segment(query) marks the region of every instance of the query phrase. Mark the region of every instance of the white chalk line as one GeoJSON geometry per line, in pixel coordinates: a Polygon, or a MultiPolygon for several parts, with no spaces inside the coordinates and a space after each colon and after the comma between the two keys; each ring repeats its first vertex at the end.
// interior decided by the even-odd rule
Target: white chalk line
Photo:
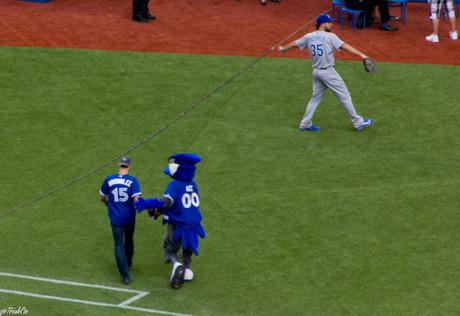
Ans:
{"type": "Polygon", "coordinates": [[[122,306],[126,306],[135,301],[149,294],[149,292],[141,292],[136,295],[117,305],[122,306]]]}
{"type": "Polygon", "coordinates": [[[84,287],[102,289],[114,291],[124,292],[131,293],[139,293],[144,291],[134,290],[100,285],[96,284],[92,284],[77,282],[62,280],[46,278],[19,274],[0,272],[0,276],[12,277],[17,278],[26,279],[44,282],[59,284],[63,284],[84,287]]]}
{"type": "Polygon", "coordinates": [[[113,304],[101,302],[84,300],[77,299],[57,296],[46,295],[28,292],[11,290],[4,289],[0,289],[0,293],[4,293],[17,295],[38,298],[52,300],[68,302],[77,303],[87,305],[99,306],[104,307],[109,307],[123,309],[139,311],[149,313],[166,315],[177,316],[192,316],[190,315],[177,313],[145,308],[130,306],[113,304]]]}
{"type": "Polygon", "coordinates": [[[74,298],[57,296],[51,295],[6,289],[0,289],[0,293],[10,294],[37,298],[82,304],[87,305],[116,308],[130,310],[139,311],[148,313],[175,316],[191,316],[191,315],[147,308],[137,307],[128,305],[134,302],[149,294],[149,292],[129,289],[113,287],[96,284],[93,284],[46,278],[12,273],[0,272],[0,276],[24,279],[58,284],[62,284],[81,287],[94,288],[112,291],[131,293],[135,293],[135,295],[124,301],[118,304],[78,299],[74,298]]]}

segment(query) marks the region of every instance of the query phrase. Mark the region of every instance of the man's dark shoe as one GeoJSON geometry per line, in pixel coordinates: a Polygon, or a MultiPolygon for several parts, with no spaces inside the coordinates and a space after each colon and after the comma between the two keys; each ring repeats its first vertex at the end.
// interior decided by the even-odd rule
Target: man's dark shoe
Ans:
{"type": "Polygon", "coordinates": [[[396,16],[390,16],[390,20],[393,21],[399,21],[400,19],[400,17],[396,16]]]}
{"type": "Polygon", "coordinates": [[[122,281],[124,285],[129,285],[131,282],[130,278],[128,277],[124,277],[122,281]]]}
{"type": "Polygon", "coordinates": [[[396,31],[399,29],[395,27],[393,27],[385,23],[383,23],[382,25],[381,23],[380,30],[387,31],[396,31]]]}
{"type": "Polygon", "coordinates": [[[132,20],[139,23],[147,23],[148,21],[149,20],[142,18],[144,17],[138,16],[133,16],[132,20]]]}

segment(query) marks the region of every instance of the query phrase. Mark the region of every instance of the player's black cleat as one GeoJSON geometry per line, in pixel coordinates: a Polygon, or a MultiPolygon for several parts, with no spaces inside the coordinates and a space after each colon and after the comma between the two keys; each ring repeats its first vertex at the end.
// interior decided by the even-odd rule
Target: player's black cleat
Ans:
{"type": "Polygon", "coordinates": [[[186,268],[181,264],[177,262],[174,265],[172,273],[170,280],[170,284],[172,288],[177,289],[181,288],[184,282],[185,272],[186,268]]]}

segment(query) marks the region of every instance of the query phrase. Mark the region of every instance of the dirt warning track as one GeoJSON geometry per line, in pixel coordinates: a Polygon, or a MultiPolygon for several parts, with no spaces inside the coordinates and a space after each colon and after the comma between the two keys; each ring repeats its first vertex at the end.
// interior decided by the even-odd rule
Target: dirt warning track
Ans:
{"type": "MultiPolygon", "coordinates": [[[[28,46],[164,52],[253,56],[258,56],[275,44],[321,13],[330,9],[330,0],[284,0],[279,4],[270,3],[266,6],[261,6],[257,0],[202,0],[198,1],[184,0],[151,0],[150,9],[158,19],[149,23],[136,23],[131,21],[131,0],[53,0],[48,3],[35,3],[12,0],[1,0],[0,5],[0,46],[28,46]]],[[[364,30],[359,28],[355,33],[348,23],[342,31],[337,23],[333,29],[341,38],[379,61],[388,61],[408,63],[460,64],[460,40],[453,41],[448,38],[448,21],[441,20],[441,42],[436,44],[426,42],[424,37],[431,32],[431,23],[428,17],[428,5],[423,3],[408,3],[407,22],[405,26],[399,21],[391,23],[401,29],[396,32],[381,32],[376,25],[364,30]]],[[[312,23],[301,31],[298,36],[315,29],[312,23]]],[[[302,52],[290,52],[287,57],[305,57],[302,52]]],[[[338,53],[338,59],[354,58],[347,54],[338,53]]],[[[399,7],[391,8],[393,15],[399,15],[399,7]]],[[[279,56],[275,51],[270,56],[279,56]]]]}

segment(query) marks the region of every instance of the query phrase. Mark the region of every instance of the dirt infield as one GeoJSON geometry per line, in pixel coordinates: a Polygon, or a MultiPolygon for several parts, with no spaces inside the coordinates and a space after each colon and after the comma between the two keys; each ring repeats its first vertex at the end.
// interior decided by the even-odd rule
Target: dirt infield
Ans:
{"type": "MultiPolygon", "coordinates": [[[[330,0],[284,0],[279,4],[260,5],[257,0],[202,0],[198,1],[186,0],[151,0],[150,8],[158,20],[144,24],[131,22],[131,0],[54,0],[45,4],[25,2],[14,0],[0,0],[0,46],[29,46],[166,52],[254,56],[258,56],[322,12],[330,9],[330,0]]],[[[460,64],[460,40],[454,42],[448,38],[448,20],[441,21],[441,42],[436,44],[426,42],[424,38],[431,30],[427,4],[408,3],[408,19],[405,27],[400,21],[392,24],[401,28],[399,32],[387,32],[379,31],[377,26],[353,32],[351,25],[346,25],[343,31],[336,24],[334,31],[343,39],[379,61],[388,61],[413,63],[460,64]]],[[[313,29],[313,22],[291,39],[299,36],[313,29]]],[[[302,52],[289,52],[288,57],[304,57],[302,52]]],[[[350,59],[348,54],[339,53],[338,58],[350,59]]],[[[392,14],[399,15],[399,8],[392,8],[392,14]]],[[[271,56],[279,56],[276,52],[271,56]]]]}

